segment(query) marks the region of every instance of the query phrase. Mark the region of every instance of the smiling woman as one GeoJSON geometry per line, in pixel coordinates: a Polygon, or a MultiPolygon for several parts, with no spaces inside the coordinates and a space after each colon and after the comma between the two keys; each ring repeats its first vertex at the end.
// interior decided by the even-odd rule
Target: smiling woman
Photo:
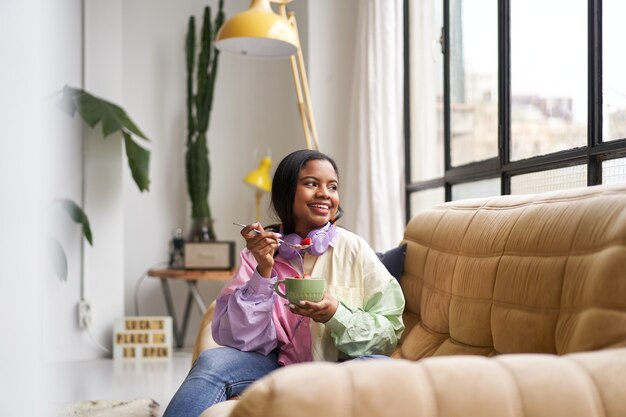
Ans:
{"type": "Polygon", "coordinates": [[[240,233],[247,243],[240,256],[240,267],[218,296],[212,322],[212,337],[221,347],[203,351],[197,358],[192,369],[166,410],[164,417],[198,415],[211,405],[239,395],[253,382],[276,369],[292,364],[319,360],[335,362],[372,355],[388,355],[395,347],[404,327],[401,315],[404,308],[404,299],[397,280],[388,272],[375,253],[363,239],[337,225],[336,220],[341,216],[338,169],[332,158],[318,151],[302,150],[287,155],[278,166],[272,183],[272,205],[282,222],[279,233],[265,229],[258,223],[245,226],[240,233]],[[294,277],[307,275],[325,280],[325,291],[320,301],[285,302],[273,291],[277,282],[294,277]],[[282,245],[280,241],[296,243],[310,240],[311,247],[298,250],[282,245]]]}

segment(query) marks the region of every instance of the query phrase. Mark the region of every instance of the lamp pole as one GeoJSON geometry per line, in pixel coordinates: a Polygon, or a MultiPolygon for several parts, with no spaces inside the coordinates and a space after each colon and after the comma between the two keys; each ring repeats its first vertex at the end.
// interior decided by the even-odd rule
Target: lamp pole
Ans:
{"type": "Polygon", "coordinates": [[[300,38],[294,11],[287,12],[286,4],[293,0],[270,0],[279,4],[279,12],[282,17],[289,22],[297,36],[299,45],[295,54],[289,57],[296,91],[297,103],[305,138],[306,145],[308,149],[312,149],[319,150],[319,146],[317,133],[310,96],[310,92],[306,70],[303,57],[300,38]]]}

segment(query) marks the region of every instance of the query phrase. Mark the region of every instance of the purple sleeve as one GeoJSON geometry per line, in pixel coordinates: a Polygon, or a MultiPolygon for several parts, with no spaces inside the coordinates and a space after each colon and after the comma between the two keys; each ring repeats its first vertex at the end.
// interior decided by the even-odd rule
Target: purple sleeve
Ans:
{"type": "Polygon", "coordinates": [[[272,277],[268,279],[260,276],[255,266],[250,264],[249,260],[242,253],[242,264],[237,273],[218,296],[212,323],[212,334],[215,341],[221,345],[228,346],[244,351],[254,351],[267,355],[277,346],[276,332],[272,318],[274,305],[275,295],[273,287],[277,277],[276,271],[272,271],[272,277]]]}

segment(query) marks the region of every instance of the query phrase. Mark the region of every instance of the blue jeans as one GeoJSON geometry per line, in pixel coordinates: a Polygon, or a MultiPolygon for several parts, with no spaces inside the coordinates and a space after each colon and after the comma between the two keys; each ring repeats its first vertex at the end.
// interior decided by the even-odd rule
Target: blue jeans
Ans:
{"type": "Polygon", "coordinates": [[[277,350],[266,356],[256,352],[245,352],[229,347],[221,347],[203,351],[195,361],[188,375],[168,405],[163,417],[198,417],[205,409],[214,404],[240,394],[252,383],[279,367],[277,350]]]}

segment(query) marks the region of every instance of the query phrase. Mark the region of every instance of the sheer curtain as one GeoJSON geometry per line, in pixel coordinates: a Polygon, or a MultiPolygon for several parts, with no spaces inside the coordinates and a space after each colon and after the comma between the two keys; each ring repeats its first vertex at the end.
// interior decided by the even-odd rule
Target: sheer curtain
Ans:
{"type": "Polygon", "coordinates": [[[443,125],[437,109],[442,107],[443,85],[443,58],[439,37],[442,24],[442,0],[422,0],[418,2],[411,2],[409,6],[409,34],[411,79],[409,97],[410,101],[411,151],[410,159],[412,181],[419,181],[443,176],[444,172],[443,163],[443,125]]]}
{"type": "Polygon", "coordinates": [[[405,224],[404,206],[403,80],[403,0],[360,0],[358,4],[357,35],[348,137],[348,156],[344,184],[342,192],[346,213],[344,225],[368,241],[375,250],[383,251],[399,245],[405,224]]]}

